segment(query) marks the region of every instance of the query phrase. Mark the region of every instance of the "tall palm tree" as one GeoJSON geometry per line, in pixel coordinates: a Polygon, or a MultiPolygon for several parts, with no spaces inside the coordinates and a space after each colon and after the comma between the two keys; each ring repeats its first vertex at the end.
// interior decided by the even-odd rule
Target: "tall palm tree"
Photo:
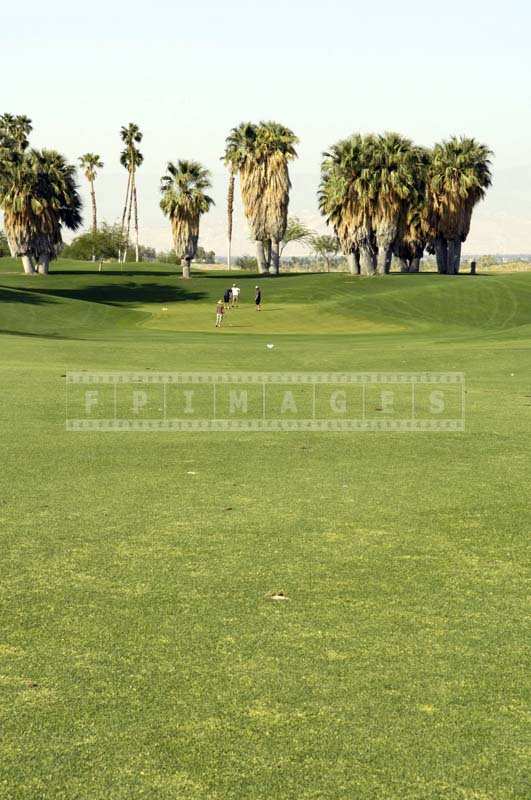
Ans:
{"type": "Polygon", "coordinates": [[[230,168],[229,177],[229,181],[227,195],[227,261],[229,272],[231,268],[232,250],[233,217],[234,213],[234,203],[235,181],[236,176],[234,171],[230,168]]]}
{"type": "Polygon", "coordinates": [[[169,162],[167,166],[167,172],[161,179],[161,191],[162,197],[160,206],[164,214],[169,217],[171,223],[176,256],[181,262],[183,268],[182,277],[186,279],[190,278],[190,264],[196,253],[197,249],[201,216],[208,211],[214,202],[205,192],[211,187],[210,172],[197,161],[179,160],[175,163],[169,162]]]}
{"type": "Polygon", "coordinates": [[[135,254],[136,262],[139,262],[139,239],[138,216],[137,188],[136,183],[136,172],[138,168],[143,162],[143,155],[136,147],[124,150],[121,157],[121,162],[128,170],[130,176],[129,181],[129,200],[126,208],[127,214],[127,220],[124,219],[125,227],[123,236],[124,240],[123,261],[125,264],[130,239],[131,221],[132,214],[135,233],[135,254]]]}
{"type": "Polygon", "coordinates": [[[121,128],[120,135],[125,147],[121,154],[120,163],[127,169],[128,178],[121,225],[121,238],[124,239],[127,221],[127,231],[122,259],[125,263],[127,255],[132,209],[134,205],[135,225],[136,260],[139,261],[138,232],[138,213],[136,183],[136,169],[143,163],[143,157],[136,145],[142,141],[143,135],[135,122],[121,128]]]}
{"type": "Polygon", "coordinates": [[[103,163],[99,155],[91,153],[87,153],[79,158],[80,165],[88,182],[90,187],[92,207],[92,231],[94,239],[93,252],[93,262],[95,259],[95,240],[97,232],[97,210],[96,197],[94,183],[97,174],[97,170],[103,168],[103,163]]]}
{"type": "Polygon", "coordinates": [[[459,271],[462,245],[468,236],[474,208],[479,201],[483,199],[492,181],[490,169],[492,153],[488,147],[472,138],[462,137],[454,137],[435,146],[428,173],[428,198],[430,222],[435,234],[434,245],[439,273],[456,275],[459,271]]]}
{"type": "Polygon", "coordinates": [[[273,273],[279,273],[280,245],[286,229],[288,212],[290,184],[288,162],[296,157],[295,146],[298,140],[291,130],[276,122],[262,122],[257,125],[252,123],[243,123],[232,129],[226,141],[225,162],[234,174],[239,174],[244,211],[257,247],[257,259],[260,272],[267,273],[273,259],[273,273]]]}
{"type": "Polygon", "coordinates": [[[250,123],[242,123],[240,126],[233,128],[226,140],[226,146],[225,153],[222,159],[229,170],[229,179],[227,195],[227,233],[228,255],[228,267],[231,267],[232,242],[235,184],[236,178],[245,161],[245,159],[251,152],[253,143],[255,136],[255,127],[250,123]]]}
{"type": "Polygon", "coordinates": [[[264,271],[263,266],[263,246],[261,237],[264,233],[259,227],[255,218],[255,211],[258,201],[258,195],[263,186],[257,185],[259,176],[257,171],[256,152],[257,126],[250,122],[244,122],[232,129],[227,137],[223,161],[229,169],[229,184],[227,201],[228,231],[228,246],[230,258],[232,242],[234,190],[236,177],[240,175],[240,185],[244,212],[254,238],[260,245],[261,259],[259,256],[259,263],[260,271],[264,271]]]}
{"type": "Polygon", "coordinates": [[[257,140],[259,161],[265,174],[265,192],[261,199],[263,209],[261,213],[265,221],[267,249],[270,254],[272,273],[278,275],[280,267],[280,246],[286,230],[288,218],[289,195],[291,187],[288,165],[290,161],[297,157],[295,145],[299,142],[293,131],[279,123],[271,121],[259,123],[257,140]]]}
{"type": "Polygon", "coordinates": [[[12,253],[21,257],[25,273],[31,274],[35,272],[35,259],[39,273],[47,274],[50,261],[56,258],[62,246],[62,230],[64,226],[75,232],[81,225],[81,202],[77,187],[74,166],[68,163],[62,155],[52,150],[31,150],[15,161],[1,183],[0,204],[4,212],[5,227],[12,253]]]}

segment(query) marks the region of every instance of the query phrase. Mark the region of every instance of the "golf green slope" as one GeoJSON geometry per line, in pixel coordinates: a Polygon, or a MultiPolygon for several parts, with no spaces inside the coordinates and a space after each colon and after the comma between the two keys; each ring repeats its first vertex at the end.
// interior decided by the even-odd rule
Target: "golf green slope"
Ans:
{"type": "Polygon", "coordinates": [[[228,313],[224,329],[214,329],[215,303],[234,276],[200,274],[185,283],[166,265],[126,265],[124,272],[94,272],[89,265],[60,262],[48,278],[20,276],[16,262],[0,260],[0,408],[3,462],[0,480],[0,799],[128,800],[132,798],[237,800],[513,800],[526,797],[526,565],[528,557],[531,418],[531,274],[447,277],[425,274],[359,279],[344,275],[296,275],[261,281],[265,308],[257,314],[252,301],[256,276],[241,275],[242,307],[228,313]],[[466,373],[466,431],[462,433],[70,433],[65,430],[65,375],[68,370],[406,371],[457,371],[466,373]],[[291,599],[274,603],[265,596],[280,589],[291,599]]]}

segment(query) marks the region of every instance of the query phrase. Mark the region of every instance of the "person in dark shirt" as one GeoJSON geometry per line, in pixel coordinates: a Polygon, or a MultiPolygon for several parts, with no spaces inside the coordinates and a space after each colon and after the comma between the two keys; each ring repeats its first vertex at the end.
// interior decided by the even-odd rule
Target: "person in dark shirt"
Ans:
{"type": "Polygon", "coordinates": [[[232,297],[232,290],[229,288],[227,288],[224,293],[224,295],[223,299],[226,306],[229,308],[232,297]]]}
{"type": "Polygon", "coordinates": [[[255,288],[255,300],[256,310],[259,311],[261,310],[261,291],[258,285],[255,288]]]}

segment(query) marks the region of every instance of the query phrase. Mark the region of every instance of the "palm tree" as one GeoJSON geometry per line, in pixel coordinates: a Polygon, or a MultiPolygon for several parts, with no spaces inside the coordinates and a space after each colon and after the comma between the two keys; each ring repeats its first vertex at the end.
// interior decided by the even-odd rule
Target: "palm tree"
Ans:
{"type": "Polygon", "coordinates": [[[287,221],[287,225],[282,239],[280,251],[280,255],[281,257],[285,249],[290,243],[297,242],[301,244],[311,244],[311,241],[315,234],[310,228],[297,217],[289,217],[287,221]]]}
{"type": "Polygon", "coordinates": [[[258,194],[264,186],[256,184],[259,177],[256,167],[256,150],[257,126],[249,122],[244,122],[232,129],[227,137],[223,161],[229,169],[229,183],[227,201],[228,231],[228,251],[230,263],[233,225],[234,193],[236,176],[240,175],[240,184],[244,211],[254,237],[260,244],[262,259],[259,258],[259,268],[263,273],[263,248],[262,239],[258,237],[264,233],[256,226],[255,211],[258,200],[258,194]]]}
{"type": "MultiPolygon", "coordinates": [[[[103,163],[99,155],[91,153],[87,153],[79,158],[80,165],[88,182],[90,187],[92,207],[92,231],[94,239],[94,247],[97,233],[97,212],[96,197],[94,183],[97,174],[97,170],[103,168],[103,163]]],[[[95,259],[95,251],[93,247],[93,262],[95,259]]]]}
{"type": "Polygon", "coordinates": [[[257,259],[260,272],[267,273],[272,259],[274,275],[279,273],[280,245],[287,226],[290,184],[288,162],[296,157],[295,145],[298,140],[291,130],[276,122],[261,122],[260,124],[244,123],[232,130],[226,142],[225,162],[233,172],[239,174],[244,211],[257,246],[257,259]]]}
{"type": "Polygon", "coordinates": [[[265,191],[261,199],[261,207],[260,215],[264,221],[266,232],[266,256],[268,265],[272,261],[272,274],[278,275],[280,267],[280,246],[286,230],[288,218],[289,195],[291,187],[288,165],[290,161],[297,157],[295,145],[299,142],[293,131],[278,122],[260,122],[257,133],[257,147],[258,159],[265,181],[265,191]]]}
{"type": "Polygon", "coordinates": [[[232,248],[233,219],[234,211],[234,198],[236,174],[233,168],[231,166],[229,173],[229,179],[227,195],[227,263],[229,271],[231,270],[232,248]]]}
{"type": "Polygon", "coordinates": [[[340,250],[340,244],[338,239],[336,236],[324,235],[314,235],[311,240],[311,247],[317,257],[320,257],[324,260],[327,272],[330,272],[330,267],[334,258],[340,250]]]}
{"type": "Polygon", "coordinates": [[[21,257],[25,273],[31,274],[35,272],[35,259],[40,274],[47,274],[50,261],[56,258],[62,246],[62,230],[64,226],[75,232],[81,225],[81,203],[75,177],[75,167],[67,162],[61,154],[51,150],[31,150],[13,163],[1,183],[0,204],[4,212],[4,222],[12,253],[21,257]]]}
{"type": "Polygon", "coordinates": [[[127,221],[127,228],[125,238],[124,261],[125,263],[130,235],[131,219],[132,210],[134,217],[135,241],[135,261],[139,262],[139,236],[138,213],[137,188],[136,181],[136,171],[143,162],[143,156],[137,148],[133,148],[131,153],[124,151],[124,163],[131,169],[130,197],[127,221]]]}
{"type": "Polygon", "coordinates": [[[82,222],[81,211],[82,205],[76,180],[76,167],[68,163],[64,156],[56,151],[45,149],[41,151],[33,150],[29,154],[34,170],[38,175],[38,185],[42,188],[41,193],[44,212],[41,216],[41,230],[33,244],[38,270],[42,274],[48,274],[50,261],[56,259],[63,246],[62,231],[64,226],[72,231],[78,230],[82,222]]]}
{"type": "Polygon", "coordinates": [[[401,272],[409,272],[414,273],[420,271],[420,264],[426,248],[431,248],[433,235],[429,222],[429,215],[427,197],[427,173],[431,158],[431,152],[423,147],[415,147],[414,157],[416,162],[414,168],[415,187],[405,203],[405,213],[401,214],[398,233],[393,246],[393,253],[399,260],[401,272]]]}
{"type": "Polygon", "coordinates": [[[120,158],[120,163],[127,169],[128,177],[124,206],[122,215],[121,230],[122,240],[124,237],[127,220],[127,233],[122,260],[126,262],[132,209],[134,204],[135,225],[136,260],[139,261],[138,233],[138,214],[136,184],[135,180],[136,170],[143,161],[143,157],[136,145],[142,141],[143,135],[135,122],[121,128],[120,136],[125,145],[120,158]]]}
{"type": "Polygon", "coordinates": [[[35,201],[38,195],[37,179],[27,160],[24,158],[13,162],[3,161],[2,166],[2,173],[0,203],[4,216],[5,231],[12,256],[21,258],[25,274],[35,274],[33,242],[38,231],[37,211],[38,207],[35,201]]]}
{"type": "Polygon", "coordinates": [[[376,212],[377,186],[372,166],[375,137],[355,134],[348,139],[340,141],[324,153],[321,169],[321,180],[318,195],[320,209],[337,236],[342,252],[349,258],[351,270],[366,275],[373,275],[376,269],[377,250],[374,223],[376,212]]]}
{"type": "Polygon", "coordinates": [[[214,202],[205,192],[211,187],[210,172],[196,161],[179,160],[175,163],[169,162],[167,166],[167,172],[161,179],[161,191],[162,197],[160,206],[164,214],[169,217],[171,223],[176,257],[181,260],[183,270],[182,277],[186,279],[190,278],[190,264],[196,253],[199,235],[200,219],[202,215],[208,211],[214,202]]]}
{"type": "Polygon", "coordinates": [[[13,115],[6,113],[0,116],[0,150],[10,153],[16,152],[20,154],[26,150],[29,144],[29,136],[32,130],[32,124],[30,119],[24,115],[13,115]]]}
{"type": "MultiPolygon", "coordinates": [[[[23,168],[24,154],[29,144],[29,135],[32,129],[31,121],[25,116],[16,116],[6,113],[0,116],[0,207],[5,210],[9,219],[11,203],[23,203],[19,197],[17,201],[13,200],[17,186],[27,181],[32,185],[32,176],[23,168]]],[[[18,225],[11,228],[11,236],[6,236],[12,256],[21,255],[25,272],[33,273],[34,269],[28,236],[29,232],[18,225]],[[15,228],[18,240],[14,240],[15,228]]],[[[7,234],[11,226],[6,222],[7,234]]]]}
{"type": "Polygon", "coordinates": [[[415,200],[420,166],[419,161],[420,152],[410,140],[396,133],[387,133],[374,138],[371,150],[371,169],[374,181],[373,189],[375,200],[373,222],[377,248],[377,274],[387,274],[390,270],[394,245],[398,236],[400,225],[404,223],[408,207],[415,200]]]}
{"type": "Polygon", "coordinates": [[[437,259],[438,271],[444,274],[455,274],[459,272],[462,244],[467,238],[470,228],[473,210],[477,203],[484,198],[486,191],[492,183],[490,158],[492,153],[486,145],[481,144],[472,138],[454,137],[435,146],[428,173],[428,190],[429,220],[434,232],[434,247],[437,259]]]}

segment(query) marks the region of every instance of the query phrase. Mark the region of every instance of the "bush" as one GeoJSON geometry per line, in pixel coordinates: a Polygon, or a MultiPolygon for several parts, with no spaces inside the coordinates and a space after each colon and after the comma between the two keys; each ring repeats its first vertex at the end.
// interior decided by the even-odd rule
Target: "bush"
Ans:
{"type": "MultiPolygon", "coordinates": [[[[119,224],[110,225],[104,222],[98,229],[95,235],[91,230],[78,236],[69,244],[65,246],[60,254],[61,258],[90,261],[95,254],[96,260],[105,259],[117,259],[126,244],[126,239],[121,232],[121,228],[119,224]]],[[[154,248],[139,245],[139,256],[141,261],[154,261],[156,257],[156,252],[154,248]]],[[[134,257],[134,248],[129,242],[129,258],[134,257]]]]}
{"type": "Polygon", "coordinates": [[[194,261],[198,263],[213,264],[216,262],[216,255],[214,251],[209,251],[205,250],[202,246],[198,246],[196,255],[194,261]]]}
{"type": "Polygon", "coordinates": [[[60,255],[61,258],[91,261],[94,254],[97,259],[114,259],[118,258],[119,252],[125,244],[125,239],[121,234],[120,224],[110,225],[104,222],[94,235],[93,231],[86,232],[74,238],[72,242],[64,247],[60,255]]]}
{"type": "Polygon", "coordinates": [[[161,263],[178,265],[179,263],[176,255],[174,250],[170,250],[168,251],[159,251],[156,256],[157,262],[161,263]]]}
{"type": "Polygon", "coordinates": [[[236,266],[245,271],[258,272],[258,263],[256,258],[248,255],[238,257],[236,261],[236,266]]]}

